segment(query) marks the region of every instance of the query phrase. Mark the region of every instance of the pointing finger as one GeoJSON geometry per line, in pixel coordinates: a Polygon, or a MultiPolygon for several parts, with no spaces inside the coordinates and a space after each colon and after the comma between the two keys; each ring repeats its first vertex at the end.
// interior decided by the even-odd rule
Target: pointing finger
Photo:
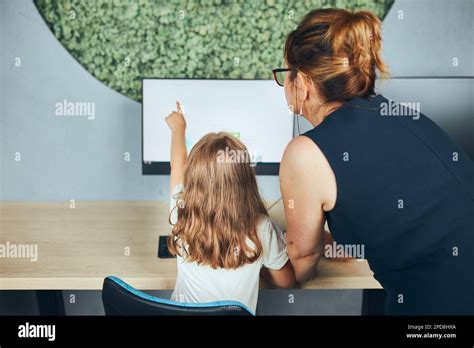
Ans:
{"type": "Polygon", "coordinates": [[[179,113],[183,113],[182,112],[181,106],[179,101],[176,101],[176,108],[179,113]]]}

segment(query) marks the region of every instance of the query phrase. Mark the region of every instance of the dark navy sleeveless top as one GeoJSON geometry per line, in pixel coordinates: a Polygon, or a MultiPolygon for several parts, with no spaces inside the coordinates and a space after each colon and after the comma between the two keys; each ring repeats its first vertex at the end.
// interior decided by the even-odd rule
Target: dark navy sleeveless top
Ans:
{"type": "Polygon", "coordinates": [[[313,140],[325,155],[335,175],[337,184],[337,200],[334,209],[325,214],[331,233],[338,244],[364,245],[364,252],[375,277],[385,289],[387,297],[386,314],[474,314],[474,165],[470,158],[433,122],[425,116],[378,95],[367,98],[355,98],[332,113],[319,125],[303,135],[313,140]],[[396,114],[413,116],[392,116],[396,114]]]}

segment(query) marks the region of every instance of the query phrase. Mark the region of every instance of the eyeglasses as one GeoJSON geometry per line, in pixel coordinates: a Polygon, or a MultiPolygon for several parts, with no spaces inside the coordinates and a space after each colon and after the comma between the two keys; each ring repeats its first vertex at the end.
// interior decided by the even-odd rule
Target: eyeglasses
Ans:
{"type": "Polygon", "coordinates": [[[286,68],[278,68],[271,71],[273,71],[273,75],[275,80],[278,85],[283,87],[284,86],[285,76],[286,72],[290,72],[295,70],[296,69],[286,68]]]}

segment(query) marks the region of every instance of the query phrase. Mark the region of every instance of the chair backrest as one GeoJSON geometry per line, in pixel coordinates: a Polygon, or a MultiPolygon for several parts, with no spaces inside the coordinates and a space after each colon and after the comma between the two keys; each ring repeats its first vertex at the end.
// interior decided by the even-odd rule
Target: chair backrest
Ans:
{"type": "Polygon", "coordinates": [[[106,315],[165,315],[169,316],[182,315],[254,315],[246,306],[239,302],[235,301],[221,301],[205,303],[183,303],[155,297],[134,288],[117,277],[111,276],[104,279],[102,294],[102,299],[106,315]]]}

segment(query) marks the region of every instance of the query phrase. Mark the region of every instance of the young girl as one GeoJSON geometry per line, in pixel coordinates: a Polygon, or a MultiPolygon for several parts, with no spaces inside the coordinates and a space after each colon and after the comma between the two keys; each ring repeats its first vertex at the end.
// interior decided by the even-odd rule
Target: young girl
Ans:
{"type": "Polygon", "coordinates": [[[171,171],[170,176],[171,210],[170,221],[173,226],[172,233],[168,240],[168,245],[171,252],[177,256],[178,274],[172,300],[183,302],[201,303],[226,300],[240,301],[255,313],[258,294],[260,270],[265,267],[272,281],[279,287],[292,287],[295,281],[293,270],[288,258],[286,246],[281,232],[270,219],[258,191],[254,170],[249,161],[241,160],[249,157],[247,149],[239,140],[227,133],[209,133],[199,140],[192,149],[188,159],[185,143],[185,133],[186,123],[178,101],[177,109],[165,119],[172,133],[171,148],[171,171]]]}

